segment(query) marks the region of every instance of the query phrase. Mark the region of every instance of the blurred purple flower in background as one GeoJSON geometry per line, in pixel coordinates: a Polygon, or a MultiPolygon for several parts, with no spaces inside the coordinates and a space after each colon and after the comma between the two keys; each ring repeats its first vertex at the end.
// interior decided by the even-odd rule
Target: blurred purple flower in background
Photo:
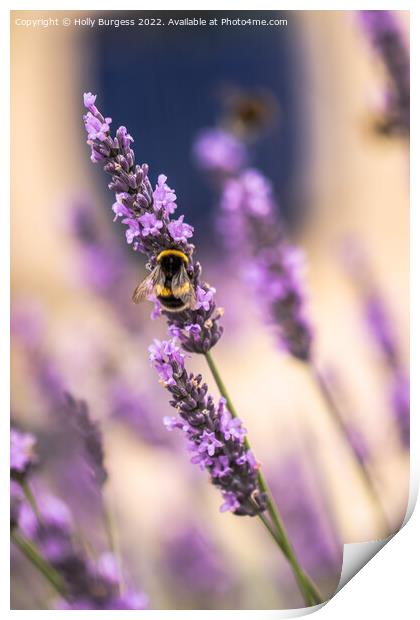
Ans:
{"type": "Polygon", "coordinates": [[[27,473],[31,466],[37,462],[37,456],[34,448],[36,443],[35,437],[29,433],[23,433],[14,428],[11,428],[10,435],[10,471],[12,476],[24,477],[27,473]]]}
{"type": "Polygon", "coordinates": [[[319,575],[335,577],[342,560],[342,543],[332,522],[315,472],[310,472],[302,460],[297,456],[291,455],[282,459],[276,466],[270,468],[270,483],[274,496],[277,501],[292,542],[295,548],[297,556],[305,569],[319,575]]]}
{"type": "MultiPolygon", "coordinates": [[[[144,609],[148,601],[143,593],[128,589],[121,593],[121,577],[116,558],[109,553],[95,561],[86,555],[86,549],[81,545],[80,532],[74,531],[74,520],[68,505],[57,497],[44,490],[42,485],[35,485],[36,493],[32,493],[25,478],[30,472],[30,466],[36,461],[33,449],[36,440],[32,435],[21,433],[12,428],[11,441],[11,476],[18,476],[19,484],[12,479],[10,491],[12,539],[20,550],[56,589],[64,597],[56,602],[56,607],[70,609],[144,609]]],[[[107,477],[104,467],[102,442],[98,427],[90,420],[86,404],[66,395],[66,413],[71,419],[71,425],[76,427],[79,438],[85,449],[85,461],[96,484],[100,490],[107,477]]],[[[70,490],[64,485],[67,498],[70,490]]],[[[78,472],[73,470],[71,475],[78,476],[78,472]]]]}
{"type": "Polygon", "coordinates": [[[160,418],[157,414],[156,407],[144,393],[135,390],[122,378],[117,376],[115,379],[111,379],[108,386],[110,415],[114,419],[125,423],[130,429],[134,430],[140,439],[151,445],[168,448],[172,446],[173,442],[163,430],[160,418]]]}
{"type": "MultiPolygon", "coordinates": [[[[61,419],[63,407],[67,407],[65,395],[68,390],[57,364],[46,350],[46,326],[40,315],[33,310],[29,311],[13,308],[12,330],[15,341],[24,347],[26,359],[29,363],[31,378],[35,380],[35,384],[49,413],[50,420],[53,424],[49,426],[54,446],[53,452],[57,455],[65,468],[65,457],[70,458],[74,469],[76,460],[87,475],[88,469],[82,464],[85,459],[80,449],[80,443],[74,435],[75,427],[69,428],[72,417],[64,416],[64,420],[61,419]]],[[[95,352],[95,362],[103,368],[103,380],[101,386],[105,399],[106,408],[105,413],[109,419],[123,424],[133,431],[140,440],[153,445],[168,448],[173,445],[172,438],[163,430],[159,417],[156,412],[156,403],[154,399],[148,398],[142,390],[134,389],[123,370],[115,364],[104,351],[95,352]]],[[[131,329],[134,323],[126,326],[130,331],[127,335],[131,339],[131,329]]],[[[120,302],[127,306],[125,298],[121,297],[120,302]]],[[[136,316],[136,326],[139,321],[136,316]]],[[[67,478],[67,472],[62,472],[67,478]]],[[[91,487],[91,481],[87,486],[91,487]]]]}
{"type": "Polygon", "coordinates": [[[96,293],[103,294],[112,293],[114,297],[119,280],[123,275],[126,261],[114,242],[105,239],[101,231],[101,227],[92,204],[85,200],[77,200],[71,207],[69,215],[69,222],[70,230],[77,241],[82,253],[82,273],[87,283],[96,293]]]}
{"type": "Polygon", "coordinates": [[[217,547],[209,535],[194,522],[182,524],[167,537],[163,544],[163,568],[167,574],[168,586],[173,591],[173,595],[180,605],[187,600],[193,599],[199,609],[214,608],[219,608],[227,603],[227,596],[235,593],[235,583],[231,568],[227,563],[222,550],[217,547]]]}
{"type": "Polygon", "coordinates": [[[218,128],[209,128],[201,131],[197,137],[193,147],[193,154],[198,165],[205,170],[212,172],[226,174],[233,174],[237,172],[246,165],[247,159],[247,151],[241,140],[238,139],[230,133],[218,128]]]}
{"type": "Polygon", "coordinates": [[[410,448],[410,389],[409,378],[403,370],[398,370],[393,377],[394,381],[391,393],[391,404],[394,418],[396,422],[403,445],[408,449],[410,448]]]}
{"type": "Polygon", "coordinates": [[[54,410],[57,405],[62,403],[65,390],[65,386],[55,363],[45,352],[42,345],[45,334],[45,324],[43,315],[39,307],[25,308],[18,306],[12,308],[11,327],[11,332],[14,342],[19,344],[24,348],[26,359],[30,366],[31,375],[38,387],[40,392],[51,410],[54,410]]]}
{"type": "Polygon", "coordinates": [[[408,48],[396,16],[393,11],[381,10],[358,11],[359,19],[368,38],[386,70],[387,85],[385,93],[385,101],[383,109],[379,111],[380,115],[376,122],[376,129],[381,133],[388,135],[400,134],[408,136],[410,128],[410,64],[408,48]]]}
{"type": "Polygon", "coordinates": [[[138,334],[140,330],[137,310],[127,303],[127,298],[131,291],[133,282],[138,276],[135,264],[118,245],[104,225],[105,223],[92,202],[86,199],[74,200],[69,209],[68,226],[70,231],[78,245],[79,251],[78,258],[80,266],[80,278],[89,291],[97,294],[112,308],[117,318],[127,329],[138,334]]]}
{"type": "Polygon", "coordinates": [[[17,482],[11,478],[10,483],[10,527],[13,528],[17,525],[22,504],[24,498],[24,494],[21,485],[17,482]]]}
{"type": "Polygon", "coordinates": [[[372,336],[383,356],[391,366],[398,364],[398,356],[397,345],[394,330],[389,316],[385,307],[384,301],[376,290],[369,288],[366,292],[365,308],[366,322],[372,336]]]}
{"type": "Polygon", "coordinates": [[[346,435],[349,442],[352,448],[353,452],[356,456],[359,462],[364,466],[368,463],[370,456],[370,452],[363,435],[354,425],[347,421],[345,422],[346,430],[346,435]]]}
{"type": "Polygon", "coordinates": [[[81,400],[77,400],[68,393],[65,396],[65,401],[62,408],[59,412],[62,418],[65,418],[67,425],[75,431],[76,435],[79,439],[84,451],[84,462],[89,476],[93,482],[93,488],[101,489],[108,477],[104,462],[104,453],[102,435],[98,423],[92,420],[86,402],[81,400]]]}
{"type": "Polygon", "coordinates": [[[361,243],[353,237],[349,237],[342,243],[341,254],[342,262],[354,285],[359,296],[366,325],[370,336],[389,373],[389,400],[396,425],[403,445],[408,449],[410,444],[410,398],[409,377],[401,357],[400,348],[396,333],[395,324],[392,319],[386,301],[379,290],[367,255],[361,243]]]}
{"type": "Polygon", "coordinates": [[[20,531],[37,546],[42,555],[62,578],[65,590],[65,598],[56,602],[56,609],[144,609],[147,604],[147,599],[143,593],[135,593],[130,590],[121,595],[120,590],[120,575],[115,557],[109,551],[94,562],[86,556],[84,551],[74,543],[75,534],[71,513],[67,505],[57,497],[37,491],[37,501],[40,512],[40,519],[36,516],[32,508],[26,503],[22,503],[17,521],[20,531]]]}
{"type": "Polygon", "coordinates": [[[236,177],[226,181],[221,198],[221,219],[220,226],[224,231],[228,242],[241,257],[244,274],[256,291],[259,301],[263,304],[270,319],[277,329],[278,343],[292,355],[304,361],[309,361],[311,353],[312,331],[306,313],[302,274],[304,262],[302,253],[287,241],[284,231],[277,218],[271,183],[258,170],[248,169],[236,177]]]}
{"type": "Polygon", "coordinates": [[[164,422],[168,430],[179,429],[184,432],[188,441],[188,448],[192,455],[191,461],[210,473],[212,483],[222,491],[224,501],[220,511],[229,510],[236,514],[253,516],[265,510],[266,506],[264,494],[259,490],[257,476],[258,465],[250,452],[244,444],[245,431],[237,418],[234,423],[226,407],[225,400],[221,398],[217,407],[208,392],[208,387],[202,380],[201,375],[188,374],[185,368],[185,356],[175,339],[169,341],[156,341],[149,349],[151,363],[158,373],[162,383],[172,396],[171,404],[178,412],[178,416],[165,418],[164,422]]]}

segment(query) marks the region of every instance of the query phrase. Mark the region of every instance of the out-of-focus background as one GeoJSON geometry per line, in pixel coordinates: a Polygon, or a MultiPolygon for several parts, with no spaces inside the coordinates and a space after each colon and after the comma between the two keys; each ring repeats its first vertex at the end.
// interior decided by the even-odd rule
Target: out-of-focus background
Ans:
{"type": "MultiPolygon", "coordinates": [[[[308,305],[316,336],[316,358],[330,379],[347,417],[367,445],[370,473],[392,531],[404,518],[408,491],[408,452],[401,444],[389,397],[389,373],[366,325],[360,292],[343,264],[343,245],[351,236],[363,249],[390,317],[402,365],[408,365],[408,292],[409,214],[407,138],[379,136],[372,130],[375,102],[385,83],[384,69],[355,14],[348,12],[286,12],[288,27],[198,28],[74,27],[24,28],[14,21],[47,16],[45,12],[12,12],[12,295],[13,299],[12,422],[37,436],[39,459],[34,486],[49,490],[68,503],[82,532],[101,550],[107,547],[93,499],[80,489],[74,453],[63,449],[67,439],[54,414],[54,394],[62,388],[88,403],[92,417],[102,424],[108,478],[104,490],[113,519],[122,561],[132,581],[148,594],[151,608],[286,608],[302,605],[287,566],[256,520],[219,512],[220,495],[190,463],[182,439],[163,430],[161,417],[171,414],[168,399],[148,364],[147,347],[154,337],[165,336],[164,320],[150,321],[150,306],[133,307],[129,297],[144,272],[143,259],[126,245],[120,224],[112,224],[112,195],[100,166],[91,166],[82,120],[82,92],[97,92],[99,108],[113,118],[113,128],[124,124],[134,138],[137,160],[149,162],[152,182],[163,172],[178,194],[178,209],[195,228],[195,241],[207,280],[216,287],[218,303],[225,308],[225,333],[214,353],[258,457],[268,475],[300,559],[326,596],[334,591],[340,577],[343,542],[367,541],[379,535],[374,509],[364,483],[304,365],[281,353],[254,300],[244,288],[215,228],[218,192],[192,160],[192,145],[200,129],[216,124],[229,91],[264,91],[276,104],[275,120],[253,147],[253,164],[270,177],[291,237],[307,254],[308,305]]],[[[16,553],[12,563],[12,608],[37,608],[49,605],[43,583],[16,553]]],[[[203,362],[196,356],[187,361],[190,368],[203,373],[213,393],[218,393],[203,362]]],[[[408,13],[394,13],[408,46],[408,13]]],[[[129,19],[133,14],[107,12],[106,19],[129,19]]],[[[71,17],[98,18],[98,13],[65,13],[71,17]]]]}

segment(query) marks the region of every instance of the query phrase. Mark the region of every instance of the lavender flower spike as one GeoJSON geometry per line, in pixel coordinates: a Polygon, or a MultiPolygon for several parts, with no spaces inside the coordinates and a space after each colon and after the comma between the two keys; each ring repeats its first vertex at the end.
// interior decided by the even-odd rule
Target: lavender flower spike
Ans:
{"type": "Polygon", "coordinates": [[[93,482],[99,490],[107,480],[108,474],[105,468],[102,435],[97,423],[91,419],[87,403],[81,400],[77,401],[74,397],[67,393],[65,396],[65,402],[62,408],[61,415],[65,416],[83,443],[85,459],[85,465],[93,482]]]}
{"type": "Polygon", "coordinates": [[[144,253],[148,258],[147,268],[151,270],[157,265],[157,256],[164,250],[176,248],[188,257],[187,272],[195,291],[201,290],[207,297],[207,303],[203,304],[199,298],[196,307],[175,314],[162,312],[166,317],[169,325],[177,330],[177,334],[184,348],[199,353],[206,353],[216,344],[222,334],[222,327],[217,323],[222,314],[221,309],[216,308],[212,288],[201,279],[201,267],[193,258],[194,247],[189,241],[193,234],[193,227],[184,222],[183,214],[176,219],[171,218],[177,207],[175,191],[166,184],[167,179],[165,175],[160,174],[154,191],[149,179],[147,164],[139,165],[135,163],[135,156],[131,146],[133,139],[128,133],[125,127],[120,127],[113,138],[110,133],[111,119],[103,117],[95,105],[96,96],[88,92],[84,97],[85,106],[88,110],[84,117],[84,122],[88,137],[87,142],[91,148],[91,159],[93,163],[102,162],[105,171],[112,177],[109,187],[116,195],[116,201],[112,208],[116,219],[120,218],[127,227],[126,234],[127,243],[136,251],[144,253]],[[185,329],[193,324],[200,328],[193,331],[185,329]]]}
{"type": "Polygon", "coordinates": [[[228,241],[239,248],[249,248],[248,265],[246,271],[247,277],[252,283],[272,322],[278,331],[278,341],[281,347],[300,360],[309,361],[311,354],[312,331],[306,313],[302,274],[303,258],[299,250],[288,242],[281,226],[275,215],[275,207],[271,183],[259,171],[252,169],[246,169],[236,178],[232,178],[225,183],[221,201],[222,215],[221,224],[227,232],[228,241]]]}
{"type": "Polygon", "coordinates": [[[45,558],[61,578],[65,588],[66,599],[58,601],[57,608],[75,609],[144,609],[148,603],[144,593],[128,590],[121,595],[119,584],[119,574],[115,557],[110,553],[102,554],[95,563],[75,544],[72,517],[68,506],[58,498],[43,493],[40,499],[41,519],[36,519],[34,514],[27,504],[22,505],[18,519],[19,530],[35,544],[45,558]]]}
{"type": "Polygon", "coordinates": [[[188,449],[191,453],[191,462],[198,465],[209,472],[212,483],[221,490],[224,501],[220,509],[223,513],[226,509],[237,515],[254,516],[267,508],[265,494],[260,491],[257,478],[258,466],[253,455],[244,442],[246,432],[238,418],[233,418],[223,398],[216,405],[200,375],[188,374],[185,368],[185,356],[175,338],[167,341],[156,341],[149,349],[151,363],[156,370],[162,383],[172,396],[170,403],[178,412],[178,416],[164,418],[164,423],[168,430],[179,429],[184,432],[188,442],[188,449]]]}
{"type": "Polygon", "coordinates": [[[381,118],[377,124],[378,131],[387,135],[399,134],[408,135],[410,127],[410,66],[409,53],[400,28],[393,11],[381,10],[358,11],[360,20],[372,45],[379,56],[387,72],[388,86],[385,96],[385,103],[381,118]]]}
{"type": "Polygon", "coordinates": [[[236,137],[220,128],[209,128],[203,130],[197,137],[193,147],[193,154],[199,166],[204,169],[209,171],[227,175],[236,173],[246,164],[247,154],[245,145],[236,137]]]}

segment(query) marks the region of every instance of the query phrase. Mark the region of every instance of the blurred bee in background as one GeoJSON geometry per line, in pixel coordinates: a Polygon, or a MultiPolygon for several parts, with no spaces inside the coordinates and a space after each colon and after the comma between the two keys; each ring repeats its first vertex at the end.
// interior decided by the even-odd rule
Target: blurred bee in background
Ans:
{"type": "Polygon", "coordinates": [[[235,87],[225,86],[222,91],[222,99],[224,110],[222,124],[230,131],[242,139],[254,139],[258,137],[268,129],[275,125],[278,115],[278,104],[274,96],[268,90],[260,89],[253,91],[245,91],[235,87]]]}
{"type": "Polygon", "coordinates": [[[155,295],[164,310],[170,312],[180,312],[186,309],[194,309],[196,304],[196,297],[193,283],[187,271],[188,259],[187,255],[179,249],[174,248],[163,250],[157,257],[157,265],[152,271],[136,288],[133,294],[132,299],[135,304],[148,299],[151,295],[155,295]]]}

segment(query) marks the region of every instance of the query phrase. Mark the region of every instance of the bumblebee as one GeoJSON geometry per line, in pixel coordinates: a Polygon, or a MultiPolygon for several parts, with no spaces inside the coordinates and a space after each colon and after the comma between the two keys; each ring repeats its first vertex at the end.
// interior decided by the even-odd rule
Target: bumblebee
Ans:
{"type": "Polygon", "coordinates": [[[236,88],[231,88],[225,92],[224,101],[225,112],[224,115],[224,124],[240,138],[250,139],[254,139],[274,125],[277,118],[278,108],[277,102],[271,92],[261,89],[254,91],[246,91],[236,88]]]}
{"type": "Polygon", "coordinates": [[[180,312],[188,308],[193,309],[196,304],[196,299],[194,286],[187,272],[188,258],[186,254],[180,250],[174,248],[163,250],[157,257],[157,265],[153,270],[135,289],[132,297],[133,303],[139,303],[154,294],[157,298],[165,311],[172,312],[180,312]]]}

